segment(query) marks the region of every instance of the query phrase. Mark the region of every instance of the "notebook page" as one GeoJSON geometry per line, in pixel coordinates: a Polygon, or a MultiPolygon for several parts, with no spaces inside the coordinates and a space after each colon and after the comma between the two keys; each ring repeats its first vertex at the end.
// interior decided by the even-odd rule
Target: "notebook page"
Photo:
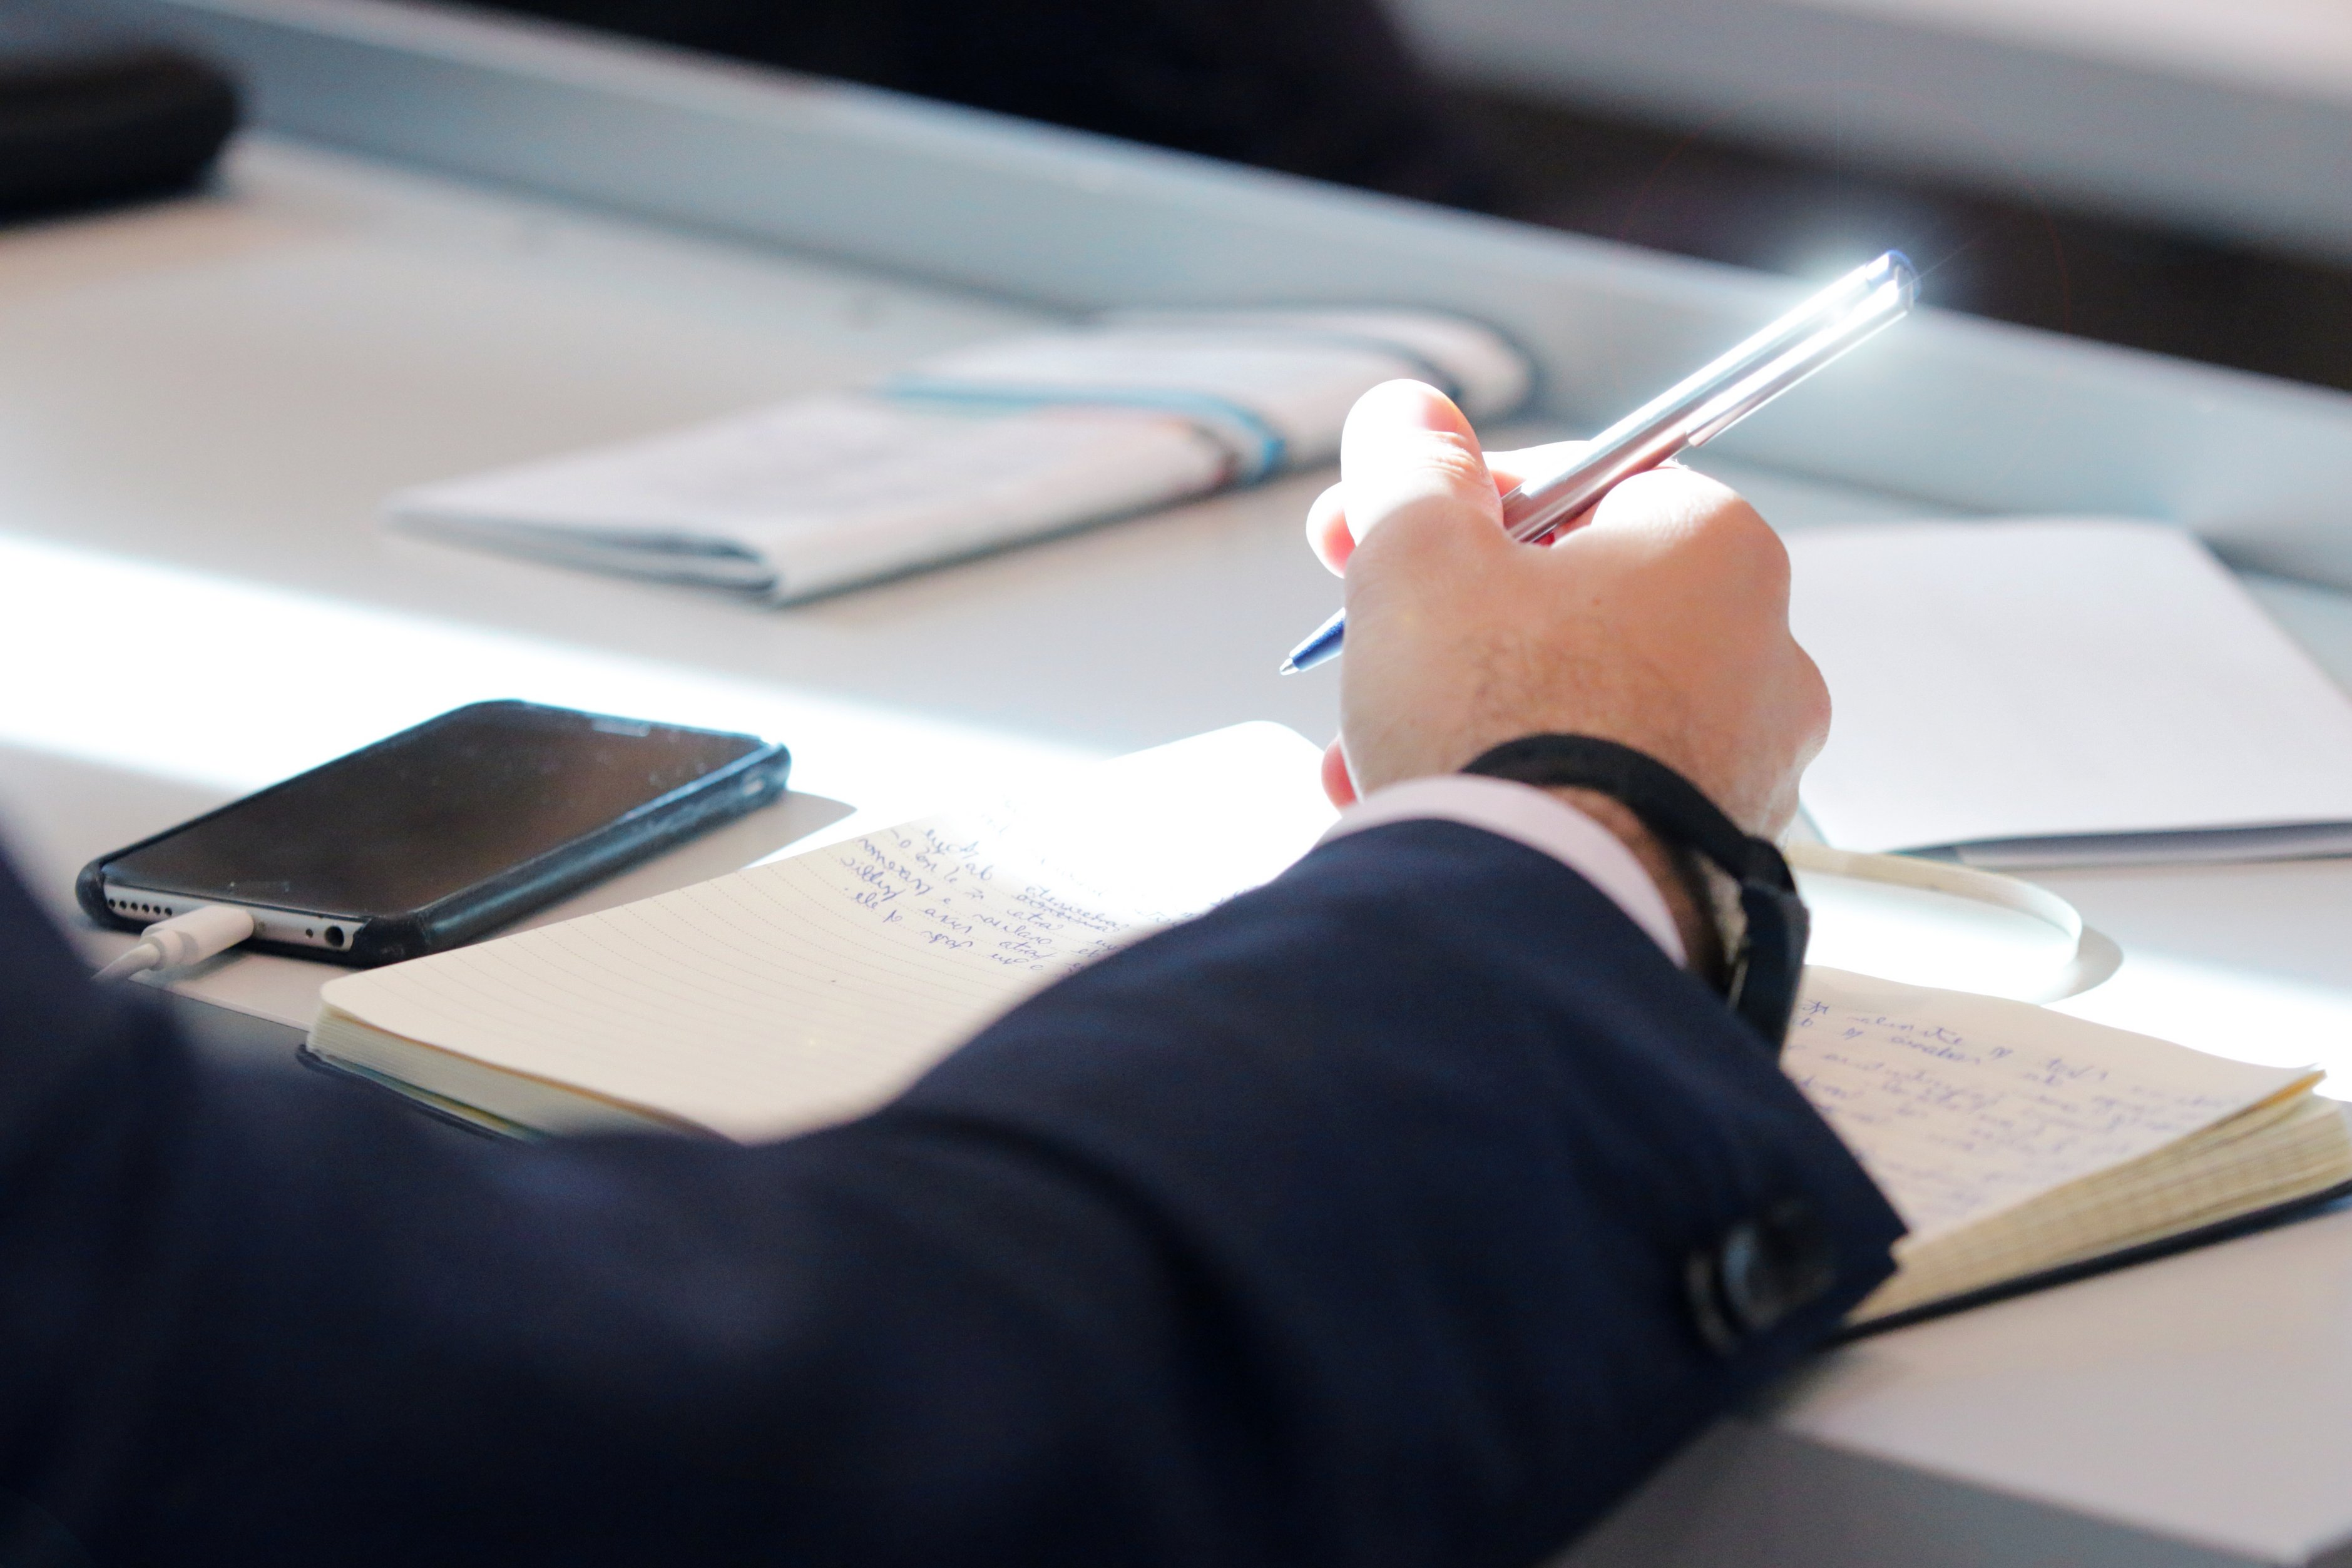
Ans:
{"type": "Polygon", "coordinates": [[[856,1114],[886,1100],[948,1050],[1023,996],[1160,925],[1188,916],[1275,875],[1307,849],[1334,815],[1318,785],[1319,751],[1294,732],[1265,724],[1244,726],[1106,764],[1020,801],[904,824],[634,904],[330,983],[321,1004],[392,1034],[748,1140],[770,1137],[856,1114]]]}
{"type": "Polygon", "coordinates": [[[1897,1249],[1904,1267],[1852,1314],[1861,1320],[2193,1230],[2316,1192],[2352,1178],[2352,1139],[2342,1103],[2305,1094],[2255,1107],[2138,1161],[2072,1185],[2062,1201],[2022,1205],[1986,1225],[1945,1234],[1926,1249],[1906,1239],[1897,1249]]]}
{"type": "Polygon", "coordinates": [[[2259,1067],[2226,1061],[2148,1037],[2094,1025],[2026,1003],[1898,985],[1834,970],[1810,968],[1783,1055],[1783,1068],[1856,1155],[1911,1229],[1914,1246],[2074,1180],[2149,1152],[2317,1079],[2310,1069],[2259,1067]]]}
{"type": "Polygon", "coordinates": [[[1825,838],[1841,848],[1885,851],[2002,840],[2352,821],[2352,703],[2193,538],[2176,528],[2136,521],[1937,522],[1792,535],[1792,629],[1823,670],[1836,711],[1832,735],[1803,782],[1804,805],[1825,838]]]}

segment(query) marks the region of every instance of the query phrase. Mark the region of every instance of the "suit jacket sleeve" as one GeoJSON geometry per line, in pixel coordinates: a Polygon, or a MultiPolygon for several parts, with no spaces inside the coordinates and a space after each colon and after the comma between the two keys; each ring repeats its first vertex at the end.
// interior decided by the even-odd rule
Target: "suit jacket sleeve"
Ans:
{"type": "Polygon", "coordinates": [[[878,1114],[760,1149],[641,1136],[512,1146],[449,1133],[375,1095],[205,1065],[150,1011],[94,993],[12,880],[0,886],[0,1486],[75,1535],[97,1563],[723,1562],[1454,1564],[1532,1562],[1568,1541],[1718,1412],[1817,1343],[1886,1270],[1895,1217],[1758,1040],[1591,886],[1548,857],[1472,828],[1428,821],[1378,828],[1323,848],[1275,883],[1099,965],[1016,1009],[878,1114]],[[1696,1311],[1726,1247],[1763,1222],[1811,1249],[1772,1312],[1696,1311]]]}

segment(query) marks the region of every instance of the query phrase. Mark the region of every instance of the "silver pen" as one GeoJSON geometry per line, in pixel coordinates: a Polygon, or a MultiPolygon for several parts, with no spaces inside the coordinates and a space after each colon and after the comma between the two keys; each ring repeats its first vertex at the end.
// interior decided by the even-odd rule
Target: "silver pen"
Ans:
{"type": "MultiPolygon", "coordinates": [[[[1574,522],[1620,482],[1712,439],[1908,312],[1916,298],[1917,273],[1902,253],[1891,251],[1843,277],[1599,434],[1564,469],[1524,481],[1501,499],[1504,526],[1513,540],[1536,543],[1574,522]]],[[[1280,668],[1286,674],[1311,668],[1338,655],[1344,637],[1346,613],[1342,609],[1292,651],[1280,668]]]]}

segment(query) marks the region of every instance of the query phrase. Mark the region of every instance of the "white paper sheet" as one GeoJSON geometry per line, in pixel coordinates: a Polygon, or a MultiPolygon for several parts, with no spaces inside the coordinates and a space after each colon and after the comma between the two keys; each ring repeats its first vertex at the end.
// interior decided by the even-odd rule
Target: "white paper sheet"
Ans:
{"type": "Polygon", "coordinates": [[[2352,845],[2352,701],[2283,632],[2194,538],[2164,525],[2120,520],[2012,520],[1823,530],[1792,536],[1792,627],[1825,673],[1835,711],[1830,741],[1804,781],[1805,809],[1831,844],[1872,852],[1969,845],[1968,858],[2003,862],[2289,855],[2352,845]]]}

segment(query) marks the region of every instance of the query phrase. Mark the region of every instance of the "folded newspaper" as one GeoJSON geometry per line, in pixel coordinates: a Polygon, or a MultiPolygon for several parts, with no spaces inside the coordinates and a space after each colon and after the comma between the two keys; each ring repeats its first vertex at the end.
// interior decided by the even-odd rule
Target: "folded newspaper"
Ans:
{"type": "Polygon", "coordinates": [[[1526,357],[1492,329],[1457,318],[1402,310],[1121,312],[1061,329],[987,343],[929,360],[869,389],[810,396],[677,432],[409,490],[386,503],[387,519],[408,531],[562,564],[746,591],[787,602],[1157,507],[1329,458],[1354,399],[1383,381],[1409,376],[1446,389],[1475,419],[1508,413],[1526,397],[1531,374],[1526,357]]]}

